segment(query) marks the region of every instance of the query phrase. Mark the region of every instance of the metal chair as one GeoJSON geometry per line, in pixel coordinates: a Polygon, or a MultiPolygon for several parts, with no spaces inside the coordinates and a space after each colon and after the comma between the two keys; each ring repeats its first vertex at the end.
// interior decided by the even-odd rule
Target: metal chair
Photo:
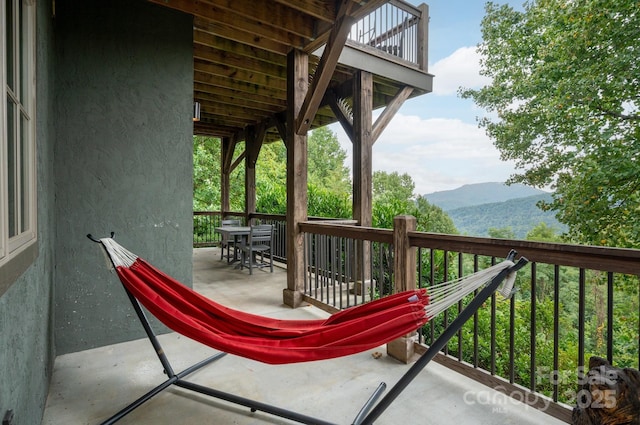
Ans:
{"type": "Polygon", "coordinates": [[[272,274],[273,270],[273,256],[271,251],[271,247],[273,236],[273,225],[270,224],[252,225],[246,244],[242,246],[241,269],[248,266],[250,275],[254,267],[262,268],[268,265],[272,274]],[[270,256],[267,263],[265,256],[266,252],[270,256]],[[260,259],[257,259],[259,253],[260,259]]]}
{"type": "MultiPolygon", "coordinates": [[[[223,260],[225,258],[224,251],[226,247],[227,252],[226,259],[227,257],[227,262],[231,262],[233,258],[237,258],[237,254],[235,250],[237,249],[236,242],[233,238],[229,238],[223,234],[221,241],[221,255],[220,260],[223,260]],[[231,254],[231,247],[234,251],[234,255],[231,254]]],[[[228,226],[241,226],[240,220],[236,219],[226,219],[221,221],[221,227],[228,226]]]]}

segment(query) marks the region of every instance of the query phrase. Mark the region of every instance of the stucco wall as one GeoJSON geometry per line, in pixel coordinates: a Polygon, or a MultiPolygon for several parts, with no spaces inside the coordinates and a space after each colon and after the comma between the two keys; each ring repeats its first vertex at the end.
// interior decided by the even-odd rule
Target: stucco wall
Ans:
{"type": "Polygon", "coordinates": [[[88,232],[100,237],[114,230],[118,241],[134,252],[187,284],[191,284],[192,234],[192,91],[193,87],[192,20],[189,16],[138,0],[71,0],[56,2],[56,94],[55,113],[57,138],[55,148],[56,271],[55,276],[55,347],[58,355],[144,336],[115,274],[109,271],[101,247],[84,237],[88,232]]]}
{"type": "Polygon", "coordinates": [[[53,59],[52,54],[53,43],[51,19],[51,2],[38,0],[37,9],[37,95],[36,130],[38,157],[38,256],[33,264],[16,280],[4,295],[0,296],[0,419],[7,410],[14,410],[15,424],[36,424],[40,423],[45,404],[54,357],[53,348],[52,290],[54,254],[53,247],[54,228],[53,223],[55,216],[53,210],[54,195],[53,190],[53,163],[51,159],[53,154],[54,126],[51,118],[52,100],[53,59]]]}

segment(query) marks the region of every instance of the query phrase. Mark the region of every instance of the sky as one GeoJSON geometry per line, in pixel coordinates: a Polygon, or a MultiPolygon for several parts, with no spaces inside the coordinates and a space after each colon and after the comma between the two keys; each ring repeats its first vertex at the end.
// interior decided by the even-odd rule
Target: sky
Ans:
{"type": "MultiPolygon", "coordinates": [[[[408,173],[415,183],[415,193],[421,195],[457,188],[466,184],[489,182],[503,182],[516,172],[513,162],[501,161],[499,152],[477,123],[477,118],[484,113],[470,100],[460,99],[457,95],[458,87],[479,88],[488,83],[486,78],[479,75],[479,59],[475,48],[481,40],[480,23],[484,15],[484,0],[425,0],[429,7],[429,20],[428,71],[434,75],[433,92],[406,101],[374,145],[373,150],[373,171],[408,173]]],[[[334,125],[330,128],[336,133],[342,148],[348,153],[347,164],[351,169],[351,142],[339,125],[334,125]]],[[[521,7],[522,1],[498,1],[494,3],[508,3],[515,7],[521,7]]],[[[374,120],[381,111],[377,109],[374,113],[374,120]]],[[[413,4],[418,4],[422,1],[408,0],[413,4]]]]}

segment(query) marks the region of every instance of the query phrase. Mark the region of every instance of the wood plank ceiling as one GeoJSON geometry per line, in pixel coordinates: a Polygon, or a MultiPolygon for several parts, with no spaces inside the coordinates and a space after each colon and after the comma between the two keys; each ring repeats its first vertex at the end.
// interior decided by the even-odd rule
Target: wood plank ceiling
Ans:
{"type": "MultiPolygon", "coordinates": [[[[194,134],[233,138],[237,141],[244,139],[245,127],[264,123],[268,129],[265,142],[280,140],[275,118],[286,110],[287,53],[295,48],[310,54],[325,44],[337,20],[337,12],[342,4],[337,0],[149,0],[154,3],[193,15],[194,99],[201,104],[201,120],[194,124],[194,134]]],[[[332,76],[328,91],[333,96],[348,104],[351,96],[351,81],[354,70],[339,64],[332,76]]],[[[383,78],[374,78],[374,108],[387,105],[403,85],[383,78]]],[[[349,14],[356,19],[365,15],[385,2],[380,0],[341,0],[348,3],[349,14]]],[[[337,121],[325,100],[313,119],[312,128],[337,121]]],[[[309,71],[312,76],[319,59],[311,54],[309,71]]]]}

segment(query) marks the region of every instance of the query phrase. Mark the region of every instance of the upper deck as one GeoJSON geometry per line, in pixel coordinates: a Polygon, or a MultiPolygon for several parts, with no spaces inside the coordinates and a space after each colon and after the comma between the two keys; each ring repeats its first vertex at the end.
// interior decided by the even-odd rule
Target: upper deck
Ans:
{"type": "Polygon", "coordinates": [[[309,54],[309,86],[315,78],[328,80],[318,109],[309,126],[313,128],[338,121],[330,103],[350,113],[353,74],[359,70],[370,72],[374,78],[373,109],[388,105],[397,93],[406,86],[413,88],[411,98],[431,91],[432,76],[427,72],[428,8],[425,4],[415,7],[399,0],[387,1],[376,0],[362,1],[304,0],[292,1],[208,0],[196,2],[177,0],[149,0],[154,3],[193,15],[194,99],[200,106],[200,120],[194,123],[194,133],[243,140],[246,126],[263,125],[267,128],[265,142],[281,138],[276,129],[277,117],[287,109],[287,54],[295,49],[309,54]],[[328,71],[323,63],[323,76],[317,72],[327,45],[338,60],[328,71]]]}

